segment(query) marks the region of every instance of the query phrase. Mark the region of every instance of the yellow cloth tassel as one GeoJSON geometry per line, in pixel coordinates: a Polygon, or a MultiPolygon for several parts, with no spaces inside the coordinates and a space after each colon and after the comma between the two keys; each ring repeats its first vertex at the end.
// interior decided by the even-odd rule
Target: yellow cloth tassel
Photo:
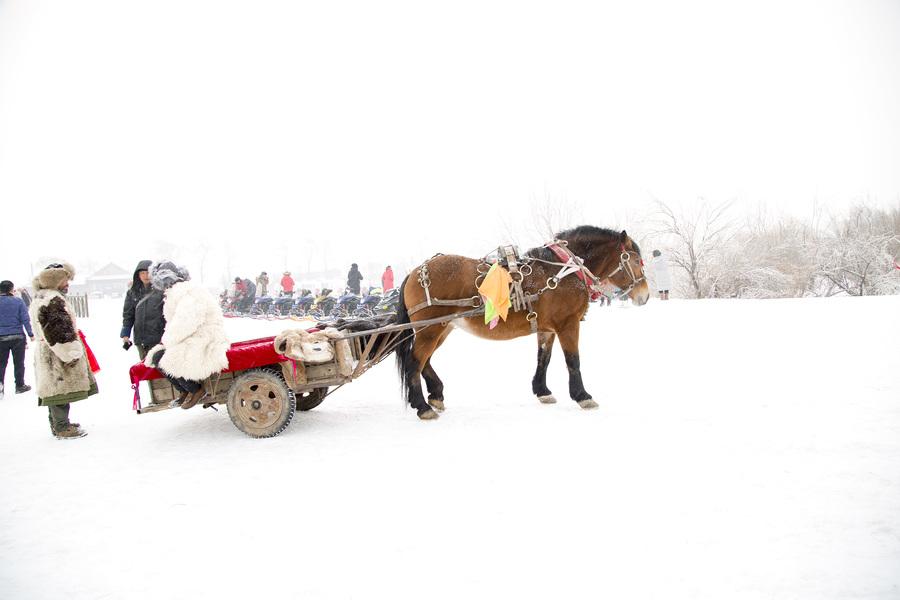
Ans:
{"type": "Polygon", "coordinates": [[[507,270],[494,262],[478,289],[479,294],[486,300],[485,323],[489,323],[498,316],[505,321],[511,304],[510,297],[510,287],[512,279],[507,270]]]}

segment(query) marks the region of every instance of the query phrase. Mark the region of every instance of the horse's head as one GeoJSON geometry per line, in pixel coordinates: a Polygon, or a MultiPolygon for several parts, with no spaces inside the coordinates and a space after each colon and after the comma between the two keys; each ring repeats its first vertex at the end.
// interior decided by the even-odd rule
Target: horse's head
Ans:
{"type": "Polygon", "coordinates": [[[620,289],[620,297],[628,297],[635,305],[642,306],[648,301],[650,295],[649,288],[644,272],[644,265],[638,245],[623,230],[612,244],[613,248],[610,253],[614,256],[608,263],[612,266],[607,273],[596,273],[601,276],[606,275],[606,279],[620,289]]]}
{"type": "Polygon", "coordinates": [[[602,230],[615,235],[605,241],[601,255],[597,257],[600,261],[594,274],[617,288],[616,297],[620,299],[629,298],[638,306],[645,304],[650,297],[650,289],[647,283],[647,279],[644,275],[644,262],[641,256],[641,250],[625,231],[618,233],[602,230]]]}
{"type": "Polygon", "coordinates": [[[644,272],[644,264],[638,246],[625,232],[585,225],[558,233],[556,239],[565,241],[570,251],[581,257],[594,276],[604,283],[612,284],[616,288],[614,296],[621,299],[630,298],[635,305],[644,305],[649,299],[649,289],[644,272]]]}

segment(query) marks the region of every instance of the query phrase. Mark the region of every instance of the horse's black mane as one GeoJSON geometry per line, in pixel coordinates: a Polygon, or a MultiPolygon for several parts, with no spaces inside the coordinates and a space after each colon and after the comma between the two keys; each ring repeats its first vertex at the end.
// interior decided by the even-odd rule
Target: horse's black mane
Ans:
{"type": "MultiPolygon", "coordinates": [[[[571,246],[576,246],[580,243],[586,243],[592,246],[598,244],[606,243],[619,239],[622,232],[588,225],[584,225],[570,229],[555,234],[555,239],[560,240],[567,240],[571,246]]],[[[554,261],[558,259],[552,251],[543,247],[536,247],[527,251],[525,255],[541,259],[554,261]]],[[[640,250],[637,243],[632,239],[632,243],[635,250],[640,254],[640,250]]]]}

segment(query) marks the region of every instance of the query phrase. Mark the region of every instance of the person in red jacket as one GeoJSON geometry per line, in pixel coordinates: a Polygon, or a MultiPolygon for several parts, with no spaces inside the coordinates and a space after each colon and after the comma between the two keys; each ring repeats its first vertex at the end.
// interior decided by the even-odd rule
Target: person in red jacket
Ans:
{"type": "Polygon", "coordinates": [[[281,280],[281,286],[283,291],[283,295],[291,296],[293,295],[294,287],[295,283],[289,271],[285,271],[281,280]]]}
{"type": "Polygon", "coordinates": [[[390,265],[388,265],[385,270],[382,276],[382,289],[385,294],[389,290],[394,288],[394,275],[392,269],[390,265]]]}

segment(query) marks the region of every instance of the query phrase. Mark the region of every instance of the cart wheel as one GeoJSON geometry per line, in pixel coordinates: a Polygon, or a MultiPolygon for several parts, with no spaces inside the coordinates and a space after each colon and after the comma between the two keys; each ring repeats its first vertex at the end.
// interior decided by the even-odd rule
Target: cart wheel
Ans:
{"type": "Polygon", "coordinates": [[[296,404],[294,393],[280,376],[270,371],[259,369],[246,371],[234,380],[227,394],[227,407],[230,418],[236,427],[251,437],[258,438],[274,437],[280,433],[288,426],[295,412],[296,404]]]}
{"type": "Polygon", "coordinates": [[[307,411],[316,408],[324,399],[327,393],[328,387],[323,388],[316,388],[308,392],[297,395],[297,408],[301,411],[307,411]]]}

